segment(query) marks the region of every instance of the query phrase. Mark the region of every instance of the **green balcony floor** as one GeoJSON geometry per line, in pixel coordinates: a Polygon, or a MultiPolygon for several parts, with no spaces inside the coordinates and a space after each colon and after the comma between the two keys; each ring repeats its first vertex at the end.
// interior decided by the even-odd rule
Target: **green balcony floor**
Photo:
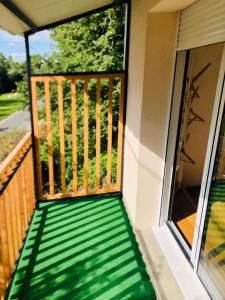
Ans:
{"type": "Polygon", "coordinates": [[[36,210],[28,235],[9,294],[9,299],[34,299],[41,300],[46,299],[50,300],[61,299],[69,300],[78,299],[100,300],[117,299],[156,299],[155,293],[149,278],[130,224],[122,202],[117,196],[110,196],[102,198],[43,203],[39,211],[36,210]]]}

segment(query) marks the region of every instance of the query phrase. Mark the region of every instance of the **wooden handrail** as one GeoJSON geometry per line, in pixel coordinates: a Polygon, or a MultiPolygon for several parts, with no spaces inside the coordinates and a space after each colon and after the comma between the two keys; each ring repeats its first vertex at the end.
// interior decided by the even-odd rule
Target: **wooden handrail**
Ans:
{"type": "Polygon", "coordinates": [[[31,132],[29,132],[25,134],[25,135],[16,146],[4,160],[0,164],[0,190],[4,184],[7,180],[9,176],[13,173],[16,167],[27,151],[30,147],[32,143],[31,132]]]}
{"type": "Polygon", "coordinates": [[[26,233],[35,207],[35,202],[33,162],[32,145],[31,133],[29,131],[21,140],[9,155],[0,165],[0,179],[1,183],[0,198],[0,299],[3,299],[7,287],[12,273],[19,255],[23,242],[26,233]]]}

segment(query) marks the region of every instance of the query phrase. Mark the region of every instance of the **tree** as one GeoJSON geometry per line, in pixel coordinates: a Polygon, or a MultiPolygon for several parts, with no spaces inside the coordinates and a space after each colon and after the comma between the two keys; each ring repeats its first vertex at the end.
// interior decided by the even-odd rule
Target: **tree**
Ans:
{"type": "Polygon", "coordinates": [[[11,56],[7,59],[1,52],[0,54],[0,94],[5,93],[11,92],[12,90],[16,90],[17,87],[16,83],[21,81],[23,80],[23,76],[25,73],[25,64],[23,63],[15,62],[11,56]]]}
{"type": "MultiPolygon", "coordinates": [[[[124,55],[124,42],[125,10],[123,5],[92,15],[67,24],[61,25],[51,30],[50,36],[56,43],[56,50],[49,56],[31,56],[31,63],[32,73],[78,72],[81,71],[117,71],[123,69],[124,55]]],[[[96,121],[95,115],[96,99],[96,82],[92,80],[89,84],[89,147],[89,176],[91,188],[95,183],[95,143],[96,121]]],[[[64,84],[64,105],[65,127],[66,170],[66,176],[67,184],[70,185],[72,177],[72,154],[71,109],[70,86],[66,81],[64,84]]],[[[55,180],[58,186],[60,182],[60,158],[58,124],[58,114],[57,91],[56,84],[51,85],[51,107],[52,117],[54,162],[55,180]]],[[[78,162],[78,185],[82,187],[83,177],[83,93],[84,86],[82,82],[77,82],[77,140],[79,141],[77,150],[78,162]]],[[[109,85],[107,80],[101,81],[101,88],[102,104],[101,108],[102,120],[101,148],[102,152],[102,162],[101,179],[103,180],[106,174],[107,134],[108,100],[108,93],[109,85]]],[[[119,83],[114,83],[113,109],[114,113],[113,134],[113,179],[116,175],[116,153],[118,114],[119,83]]],[[[45,177],[46,189],[48,188],[48,181],[47,177],[48,171],[47,143],[45,134],[45,130],[42,131],[41,155],[43,173],[45,177]]],[[[45,125],[45,109],[40,109],[39,115],[45,125]]],[[[20,84],[19,88],[25,95],[26,88],[24,84],[20,84]]],[[[39,96],[43,95],[43,86],[39,85],[38,89],[39,96]]]]}
{"type": "Polygon", "coordinates": [[[58,63],[54,65],[55,69],[54,71],[59,71],[59,67],[62,72],[89,71],[110,71],[123,69],[124,41],[124,15],[125,13],[124,6],[117,6],[115,8],[83,18],[79,20],[57,27],[51,31],[51,37],[56,43],[58,51],[54,53],[53,58],[58,63]]]}

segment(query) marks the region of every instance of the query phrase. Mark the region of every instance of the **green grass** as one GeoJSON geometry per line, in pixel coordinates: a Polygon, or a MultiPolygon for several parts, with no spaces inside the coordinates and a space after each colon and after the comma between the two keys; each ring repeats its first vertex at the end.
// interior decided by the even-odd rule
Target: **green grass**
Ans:
{"type": "Polygon", "coordinates": [[[125,299],[156,299],[155,293],[148,275],[130,224],[122,202],[118,197],[110,196],[102,198],[43,203],[39,211],[35,213],[16,273],[12,285],[8,299],[50,300],[63,299],[73,300],[78,299],[94,300],[125,299]]]}
{"type": "Polygon", "coordinates": [[[19,100],[20,95],[16,93],[7,93],[9,94],[4,94],[0,95],[0,120],[2,120],[4,119],[21,108],[21,103],[19,100]]]}

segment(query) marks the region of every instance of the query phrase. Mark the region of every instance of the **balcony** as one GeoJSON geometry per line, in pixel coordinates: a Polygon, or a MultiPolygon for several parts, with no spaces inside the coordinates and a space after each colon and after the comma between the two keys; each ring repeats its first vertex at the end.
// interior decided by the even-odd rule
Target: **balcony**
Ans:
{"type": "Polygon", "coordinates": [[[8,299],[154,299],[154,291],[150,282],[136,241],[121,199],[117,196],[104,197],[60,202],[43,203],[34,214],[27,239],[18,265],[8,299]]]}
{"type": "Polygon", "coordinates": [[[31,133],[27,134],[1,166],[0,171],[1,192],[0,196],[1,274],[1,296],[10,299],[155,299],[155,293],[149,277],[124,206],[121,196],[122,158],[123,114],[124,100],[124,77],[123,73],[52,75],[32,76],[31,81],[33,105],[34,145],[31,133]],[[72,164],[73,184],[68,186],[65,174],[66,169],[65,138],[64,100],[63,96],[64,82],[71,90],[71,105],[72,109],[71,122],[73,136],[72,143],[72,164]],[[96,129],[95,133],[96,147],[95,180],[90,183],[89,154],[88,142],[90,135],[89,116],[89,84],[91,80],[96,89],[96,129]],[[60,171],[54,165],[54,149],[52,141],[51,112],[51,86],[54,82],[56,86],[59,124],[58,129],[60,156],[60,171]],[[101,92],[101,83],[107,85],[108,97],[107,160],[102,163],[101,156],[101,107],[102,101],[101,92]],[[77,98],[82,99],[84,124],[83,133],[83,170],[82,183],[78,178],[77,149],[79,142],[77,138],[76,114],[77,98]],[[113,102],[118,101],[119,107],[116,156],[116,178],[112,176],[112,159],[113,147],[112,142],[113,102]],[[43,88],[45,111],[46,111],[44,128],[40,121],[38,109],[38,88],[43,88]],[[41,143],[47,143],[48,165],[47,172],[43,173],[43,167],[41,157],[41,143]],[[76,93],[77,80],[83,84],[82,97],[76,93]],[[102,164],[105,164],[104,180],[102,180],[102,164]],[[60,178],[56,175],[60,172],[60,178]],[[37,182],[37,190],[34,189],[37,182]],[[115,89],[117,93],[115,98],[115,89]]]}

